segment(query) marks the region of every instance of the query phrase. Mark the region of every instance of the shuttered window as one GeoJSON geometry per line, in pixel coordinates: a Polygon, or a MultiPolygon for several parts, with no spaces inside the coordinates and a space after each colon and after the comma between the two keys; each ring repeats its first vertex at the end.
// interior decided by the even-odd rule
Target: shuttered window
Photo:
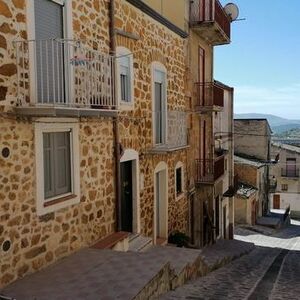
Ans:
{"type": "Polygon", "coordinates": [[[37,89],[37,101],[40,103],[62,103],[66,102],[66,95],[64,61],[65,52],[64,45],[61,40],[64,38],[64,6],[56,2],[48,0],[35,0],[34,3],[35,28],[36,50],[35,48],[36,56],[37,89]]]}
{"type": "Polygon", "coordinates": [[[129,56],[124,56],[119,59],[120,77],[120,83],[121,97],[121,101],[128,102],[132,101],[131,100],[131,84],[130,65],[130,60],[129,56]]]}
{"type": "Polygon", "coordinates": [[[155,118],[154,124],[155,130],[155,144],[164,144],[166,141],[165,130],[166,132],[166,105],[167,107],[165,95],[166,93],[166,84],[165,73],[161,72],[162,71],[155,70],[154,79],[154,106],[155,112],[154,110],[155,118]]]}
{"type": "Polygon", "coordinates": [[[71,165],[70,142],[70,131],[66,132],[49,132],[43,133],[43,140],[44,162],[44,191],[46,200],[57,196],[66,194],[71,192],[71,165]]]}

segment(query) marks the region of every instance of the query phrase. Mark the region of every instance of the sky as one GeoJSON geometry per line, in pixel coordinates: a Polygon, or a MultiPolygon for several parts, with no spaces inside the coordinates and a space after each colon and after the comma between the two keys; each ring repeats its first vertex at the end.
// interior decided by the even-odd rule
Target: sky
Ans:
{"type": "MultiPolygon", "coordinates": [[[[300,0],[232,0],[238,5],[240,13],[239,18],[246,18],[246,20],[232,23],[231,45],[215,46],[215,56],[214,69],[215,79],[233,87],[235,91],[235,113],[268,113],[291,119],[300,119],[300,0]]],[[[230,1],[220,0],[223,5],[230,1]]]]}

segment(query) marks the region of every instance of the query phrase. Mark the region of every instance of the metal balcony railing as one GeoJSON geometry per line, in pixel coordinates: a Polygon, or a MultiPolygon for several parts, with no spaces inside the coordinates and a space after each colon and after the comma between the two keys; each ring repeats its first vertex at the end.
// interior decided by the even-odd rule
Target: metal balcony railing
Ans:
{"type": "Polygon", "coordinates": [[[282,177],[295,178],[299,178],[299,169],[293,169],[289,170],[291,169],[282,168],[281,171],[281,175],[282,177]]]}
{"type": "Polygon", "coordinates": [[[115,109],[117,105],[114,95],[114,57],[89,48],[79,41],[55,39],[50,39],[46,40],[35,40],[15,41],[18,80],[17,84],[18,94],[18,106],[25,106],[31,105],[35,106],[53,106],[81,108],[111,109],[115,109]]]}
{"type": "Polygon", "coordinates": [[[200,159],[196,160],[196,182],[199,183],[214,183],[217,179],[223,175],[225,171],[224,162],[224,155],[223,155],[221,156],[220,156],[215,159],[200,159]]]}
{"type": "Polygon", "coordinates": [[[168,150],[184,147],[188,145],[187,117],[187,113],[183,111],[169,111],[167,112],[153,112],[154,116],[153,122],[154,130],[154,143],[156,149],[168,150]]]}
{"type": "MultiPolygon", "coordinates": [[[[203,24],[207,25],[209,23],[218,25],[218,27],[226,37],[226,38],[230,40],[231,30],[230,18],[229,17],[224,10],[222,6],[218,0],[192,0],[190,7],[190,26],[194,27],[199,26],[203,24]]],[[[210,30],[209,27],[205,29],[210,30]]],[[[209,31],[206,32],[209,34],[209,31]]]]}
{"type": "Polygon", "coordinates": [[[218,85],[210,82],[211,83],[195,83],[196,97],[196,111],[210,111],[219,110],[223,108],[224,106],[224,89],[218,85]]]}

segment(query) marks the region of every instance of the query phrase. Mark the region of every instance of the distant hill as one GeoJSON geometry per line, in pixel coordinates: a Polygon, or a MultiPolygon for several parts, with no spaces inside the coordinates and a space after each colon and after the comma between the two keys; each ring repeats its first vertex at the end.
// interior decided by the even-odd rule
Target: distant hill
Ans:
{"type": "Polygon", "coordinates": [[[282,133],[291,130],[291,129],[300,128],[300,120],[293,120],[287,119],[273,115],[269,114],[248,113],[246,114],[236,114],[235,113],[234,118],[239,119],[252,119],[250,118],[259,119],[267,119],[273,132],[276,133],[282,133]]]}

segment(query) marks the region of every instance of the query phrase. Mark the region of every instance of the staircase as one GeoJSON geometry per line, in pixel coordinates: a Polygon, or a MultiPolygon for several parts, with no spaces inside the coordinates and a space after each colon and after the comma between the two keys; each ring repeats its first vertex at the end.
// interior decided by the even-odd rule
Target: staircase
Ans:
{"type": "Polygon", "coordinates": [[[129,246],[128,251],[135,252],[144,252],[148,250],[152,245],[152,238],[146,237],[139,234],[138,234],[133,233],[129,235],[129,246]]]}

